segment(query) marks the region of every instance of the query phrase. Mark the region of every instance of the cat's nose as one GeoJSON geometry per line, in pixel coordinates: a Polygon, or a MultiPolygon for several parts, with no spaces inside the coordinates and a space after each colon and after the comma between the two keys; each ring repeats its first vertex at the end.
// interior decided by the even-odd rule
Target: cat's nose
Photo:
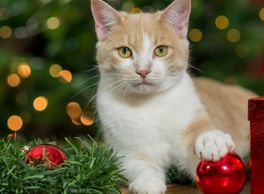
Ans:
{"type": "Polygon", "coordinates": [[[150,72],[150,70],[148,69],[141,69],[143,70],[138,70],[136,73],[142,77],[144,80],[150,72]]]}

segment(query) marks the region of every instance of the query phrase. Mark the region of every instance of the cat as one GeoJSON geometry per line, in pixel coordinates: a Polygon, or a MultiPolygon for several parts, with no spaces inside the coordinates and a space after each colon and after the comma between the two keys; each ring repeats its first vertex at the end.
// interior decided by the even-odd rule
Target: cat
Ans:
{"type": "Polygon", "coordinates": [[[98,38],[96,59],[99,67],[100,75],[96,104],[106,144],[119,154],[122,171],[129,181],[129,192],[139,194],[162,194],[166,192],[165,172],[172,165],[174,165],[194,180],[196,167],[200,160],[217,161],[226,154],[235,151],[241,158],[249,152],[249,134],[247,118],[247,100],[256,94],[237,86],[230,86],[205,78],[192,78],[188,73],[189,43],[187,38],[189,18],[191,9],[191,0],[174,0],[165,10],[154,13],[139,13],[135,14],[117,11],[102,0],[91,0],[91,7],[95,23],[96,34],[98,38]]]}

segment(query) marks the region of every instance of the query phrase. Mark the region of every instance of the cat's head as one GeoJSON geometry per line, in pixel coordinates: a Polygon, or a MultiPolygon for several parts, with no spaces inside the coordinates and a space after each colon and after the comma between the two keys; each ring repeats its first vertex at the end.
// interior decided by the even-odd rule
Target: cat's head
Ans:
{"type": "Polygon", "coordinates": [[[97,47],[97,59],[102,79],[115,91],[119,91],[131,93],[151,93],[163,91],[173,86],[178,83],[187,68],[189,53],[189,44],[186,37],[187,35],[191,3],[190,0],[176,0],[163,11],[159,11],[155,13],[141,13],[133,14],[117,11],[101,0],[92,0],[92,11],[95,21],[98,40],[97,47]]]}

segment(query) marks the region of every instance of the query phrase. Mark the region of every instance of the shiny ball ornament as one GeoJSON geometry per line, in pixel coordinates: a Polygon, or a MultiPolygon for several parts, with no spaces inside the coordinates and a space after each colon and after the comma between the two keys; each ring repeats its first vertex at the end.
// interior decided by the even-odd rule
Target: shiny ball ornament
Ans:
{"type": "Polygon", "coordinates": [[[243,188],[245,184],[246,180],[246,169],[245,165],[239,156],[235,154],[228,154],[219,161],[217,162],[207,161],[201,161],[197,168],[196,175],[196,180],[199,187],[204,194],[238,194],[243,188]]]}
{"type": "Polygon", "coordinates": [[[58,147],[53,145],[47,144],[40,144],[30,148],[27,153],[24,159],[27,164],[34,165],[42,164],[46,166],[50,169],[63,163],[67,158],[66,154],[58,147]]]}

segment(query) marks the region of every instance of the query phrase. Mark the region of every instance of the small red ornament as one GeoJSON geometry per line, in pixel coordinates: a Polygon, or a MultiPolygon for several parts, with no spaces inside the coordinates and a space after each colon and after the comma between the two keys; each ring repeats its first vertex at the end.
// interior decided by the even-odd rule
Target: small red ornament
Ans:
{"type": "Polygon", "coordinates": [[[234,154],[228,154],[219,161],[217,162],[207,161],[201,161],[197,168],[197,172],[196,179],[198,185],[204,194],[238,194],[243,188],[245,184],[246,180],[246,169],[245,165],[238,155],[234,154]]]}
{"type": "Polygon", "coordinates": [[[34,165],[40,164],[44,164],[48,166],[49,169],[55,166],[57,166],[64,162],[67,158],[66,154],[59,148],[56,146],[48,144],[41,144],[30,148],[26,155],[25,159],[26,163],[34,165]]]}

